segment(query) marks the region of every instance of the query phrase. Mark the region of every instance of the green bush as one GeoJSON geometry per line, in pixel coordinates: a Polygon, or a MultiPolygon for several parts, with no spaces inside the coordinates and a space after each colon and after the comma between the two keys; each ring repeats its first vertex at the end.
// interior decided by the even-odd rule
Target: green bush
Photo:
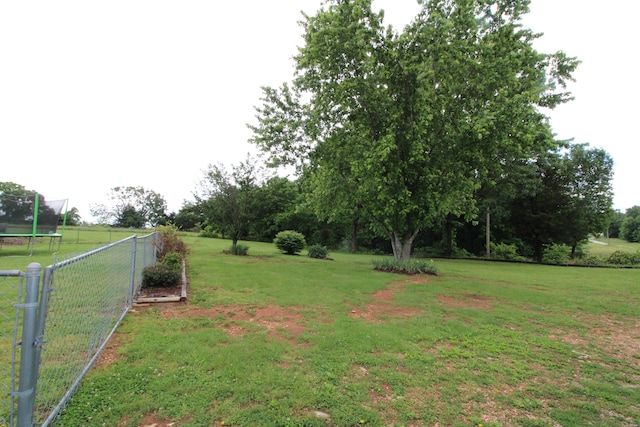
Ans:
{"type": "Polygon", "coordinates": [[[607,263],[615,265],[625,265],[632,266],[630,265],[640,264],[640,253],[634,253],[618,250],[609,255],[607,259],[607,263]]]}
{"type": "Polygon", "coordinates": [[[319,259],[323,259],[327,258],[328,254],[328,249],[322,245],[316,244],[311,246],[308,249],[308,257],[313,258],[319,259]]]}
{"type": "Polygon", "coordinates": [[[142,281],[141,288],[164,287],[171,287],[179,285],[181,276],[181,271],[171,269],[166,266],[161,264],[143,268],[142,277],[142,281]]]}
{"type": "Polygon", "coordinates": [[[290,230],[286,230],[278,233],[274,239],[274,243],[278,249],[287,254],[292,255],[298,253],[303,250],[306,243],[304,235],[298,232],[290,230]]]}
{"type": "Polygon", "coordinates": [[[451,248],[446,248],[442,242],[438,242],[431,246],[426,246],[418,247],[414,248],[413,252],[413,256],[419,258],[440,257],[449,256],[455,258],[471,258],[472,254],[464,248],[460,248],[454,244],[451,248]]]}
{"type": "Polygon", "coordinates": [[[202,237],[209,238],[218,238],[219,236],[218,232],[217,231],[213,226],[209,225],[208,225],[198,234],[202,237]]]}
{"type": "Polygon", "coordinates": [[[241,243],[237,243],[234,247],[233,244],[229,250],[230,254],[242,256],[247,255],[249,248],[249,246],[245,244],[241,243]]]}
{"type": "Polygon", "coordinates": [[[176,270],[181,272],[182,268],[182,255],[176,252],[171,252],[166,254],[160,264],[166,267],[171,270],[176,270]]]}
{"type": "Polygon", "coordinates": [[[410,274],[424,274],[437,275],[438,271],[437,268],[432,261],[427,261],[419,259],[412,259],[408,261],[399,262],[392,259],[384,258],[386,259],[381,259],[372,261],[375,270],[388,272],[410,274]]]}
{"type": "Polygon", "coordinates": [[[517,245],[513,244],[500,243],[496,244],[492,242],[490,244],[491,253],[491,257],[496,259],[513,261],[520,260],[525,259],[517,253],[517,245]]]}
{"type": "Polygon", "coordinates": [[[566,265],[568,264],[570,257],[571,250],[568,246],[564,245],[556,244],[552,244],[545,249],[543,255],[542,261],[547,264],[566,265]]]}
{"type": "Polygon", "coordinates": [[[605,260],[601,257],[593,255],[586,255],[576,260],[576,263],[580,265],[597,266],[602,266],[606,264],[605,260]]]}

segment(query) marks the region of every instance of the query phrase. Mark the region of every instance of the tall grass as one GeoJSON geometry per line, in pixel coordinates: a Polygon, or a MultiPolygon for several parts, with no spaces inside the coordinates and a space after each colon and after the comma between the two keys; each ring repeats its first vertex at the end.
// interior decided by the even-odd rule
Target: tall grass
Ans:
{"type": "Polygon", "coordinates": [[[434,426],[557,426],[631,426],[640,423],[640,285],[640,270],[612,270],[446,260],[436,260],[439,276],[405,276],[374,271],[371,256],[332,253],[333,261],[283,255],[272,245],[252,242],[249,256],[240,257],[223,254],[230,242],[186,236],[191,252],[187,257],[190,299],[186,304],[138,307],[126,317],[104,362],[92,370],[58,423],[65,426],[116,426],[162,425],[187,426],[434,426]]]}

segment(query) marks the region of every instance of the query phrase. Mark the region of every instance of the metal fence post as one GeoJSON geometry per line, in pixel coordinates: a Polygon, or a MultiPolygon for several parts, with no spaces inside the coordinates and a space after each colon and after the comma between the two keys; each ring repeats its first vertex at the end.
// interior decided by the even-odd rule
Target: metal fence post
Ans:
{"type": "Polygon", "coordinates": [[[53,279],[54,271],[54,266],[49,266],[44,269],[44,273],[42,279],[42,288],[40,297],[38,314],[35,332],[35,365],[39,370],[41,359],[42,347],[44,343],[44,336],[49,297],[51,290],[51,283],[53,279]]]}
{"type": "MultiPolygon", "coordinates": [[[[137,247],[137,234],[132,240],[132,253],[131,260],[130,283],[130,296],[128,304],[128,308],[132,307],[135,296],[135,292],[136,286],[135,282],[136,278],[136,269],[137,247]]],[[[144,265],[144,262],[141,264],[144,265]]]]}
{"type": "Polygon", "coordinates": [[[19,376],[17,427],[31,427],[33,422],[33,414],[35,403],[35,397],[37,377],[37,355],[35,343],[37,322],[38,300],[41,266],[39,263],[30,263],[27,269],[26,278],[26,291],[24,303],[20,305],[23,309],[23,327],[21,347],[21,352],[19,376]]]}

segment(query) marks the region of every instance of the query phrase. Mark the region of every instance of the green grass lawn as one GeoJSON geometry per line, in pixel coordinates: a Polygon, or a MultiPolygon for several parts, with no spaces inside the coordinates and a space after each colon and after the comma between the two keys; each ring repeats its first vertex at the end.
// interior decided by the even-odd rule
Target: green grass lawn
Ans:
{"type": "Polygon", "coordinates": [[[83,253],[96,248],[125,239],[133,235],[144,236],[154,231],[152,230],[118,229],[99,226],[85,227],[66,227],[60,244],[56,243],[50,248],[50,238],[36,238],[32,252],[28,247],[26,239],[12,239],[11,243],[3,243],[0,252],[0,270],[19,270],[26,271],[27,266],[34,261],[45,267],[54,263],[54,257],[61,260],[79,253],[83,253]]]}
{"type": "Polygon", "coordinates": [[[593,255],[608,256],[613,252],[619,250],[627,252],[638,252],[640,249],[640,243],[636,243],[628,242],[622,239],[602,237],[594,240],[599,243],[590,242],[587,246],[588,253],[593,255]]]}
{"type": "Polygon", "coordinates": [[[273,245],[249,242],[249,256],[237,257],[221,253],[231,242],[190,236],[184,238],[192,251],[188,256],[189,302],[133,308],[103,354],[100,363],[91,370],[57,424],[68,426],[293,426],[636,426],[640,421],[640,269],[579,268],[473,261],[436,260],[440,275],[420,277],[376,272],[371,267],[372,256],[331,253],[332,261],[281,255],[273,245]]]}

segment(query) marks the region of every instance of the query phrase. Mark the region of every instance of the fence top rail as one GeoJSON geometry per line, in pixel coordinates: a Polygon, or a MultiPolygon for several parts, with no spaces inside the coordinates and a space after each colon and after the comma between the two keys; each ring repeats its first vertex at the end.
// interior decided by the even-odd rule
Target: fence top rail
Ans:
{"type": "Polygon", "coordinates": [[[130,240],[136,239],[138,235],[133,235],[129,237],[121,240],[89,251],[85,253],[81,254],[69,259],[54,263],[53,265],[47,267],[52,267],[56,269],[64,266],[69,265],[96,254],[122,244],[130,240]]]}
{"type": "Polygon", "coordinates": [[[14,233],[10,234],[0,233],[0,238],[22,237],[62,237],[62,234],[58,233],[24,233],[22,234],[18,233],[14,233]]]}
{"type": "Polygon", "coordinates": [[[0,270],[0,277],[14,277],[23,276],[26,274],[20,270],[0,270]]]}

